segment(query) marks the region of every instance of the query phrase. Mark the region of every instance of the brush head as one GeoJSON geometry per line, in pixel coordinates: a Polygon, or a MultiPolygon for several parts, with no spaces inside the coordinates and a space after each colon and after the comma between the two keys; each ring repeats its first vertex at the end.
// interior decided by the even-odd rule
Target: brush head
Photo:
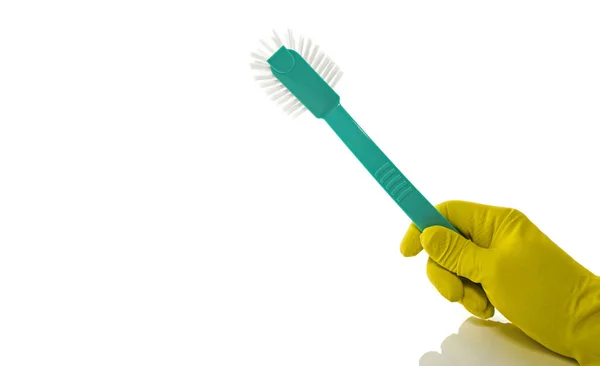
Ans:
{"type": "Polygon", "coordinates": [[[259,40],[262,47],[251,53],[252,60],[250,65],[253,72],[254,78],[269,97],[279,105],[283,107],[283,111],[295,118],[303,114],[308,109],[288,89],[280,80],[273,75],[273,71],[268,61],[281,47],[296,51],[319,75],[332,89],[338,83],[343,74],[339,67],[327,56],[322,51],[320,46],[314,43],[311,39],[301,36],[295,36],[290,29],[285,33],[286,37],[281,37],[275,30],[269,41],[259,40]]]}

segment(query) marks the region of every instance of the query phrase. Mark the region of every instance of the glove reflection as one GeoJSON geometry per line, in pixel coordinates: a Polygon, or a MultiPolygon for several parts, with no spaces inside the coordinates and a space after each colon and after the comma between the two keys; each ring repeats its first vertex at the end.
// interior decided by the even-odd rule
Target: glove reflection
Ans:
{"type": "Polygon", "coordinates": [[[577,362],[554,353],[534,341],[512,324],[480,319],[472,316],[462,324],[457,334],[452,335],[445,339],[441,346],[441,353],[435,352],[429,352],[422,356],[419,363],[420,366],[504,366],[508,365],[515,366],[530,366],[534,365],[555,366],[578,366],[577,362]]]}

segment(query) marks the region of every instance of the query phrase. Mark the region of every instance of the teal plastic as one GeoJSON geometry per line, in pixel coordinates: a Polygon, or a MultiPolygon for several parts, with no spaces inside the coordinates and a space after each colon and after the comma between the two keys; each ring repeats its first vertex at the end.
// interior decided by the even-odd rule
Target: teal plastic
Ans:
{"type": "Polygon", "coordinates": [[[419,230],[423,231],[426,227],[437,226],[443,226],[458,232],[447,220],[413,185],[360,127],[340,103],[340,97],[318,73],[295,51],[282,46],[268,60],[273,73],[308,110],[317,118],[324,119],[355,156],[388,194],[406,214],[419,230]]]}
{"type": "Polygon", "coordinates": [[[274,53],[268,60],[274,75],[290,90],[315,117],[322,119],[331,111],[340,104],[340,97],[318,73],[295,51],[282,46],[279,50],[274,53]]]}

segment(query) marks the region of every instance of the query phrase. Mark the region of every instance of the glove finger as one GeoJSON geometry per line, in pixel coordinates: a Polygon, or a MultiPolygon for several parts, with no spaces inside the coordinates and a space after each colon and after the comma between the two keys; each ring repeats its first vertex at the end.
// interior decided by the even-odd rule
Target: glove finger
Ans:
{"type": "Polygon", "coordinates": [[[450,302],[458,302],[464,298],[463,283],[459,277],[441,266],[430,258],[429,257],[426,267],[426,272],[430,281],[440,294],[450,302]]]}
{"type": "Polygon", "coordinates": [[[459,302],[464,306],[467,311],[476,316],[485,319],[492,317],[494,314],[495,310],[493,306],[489,301],[486,294],[481,286],[465,278],[462,279],[464,293],[463,297],[459,302]]]}
{"type": "Polygon", "coordinates": [[[433,226],[424,230],[420,237],[422,245],[432,259],[443,267],[460,276],[468,278],[477,283],[482,283],[484,275],[483,269],[486,268],[485,264],[490,260],[488,250],[481,247],[451,230],[440,226],[433,226]]]}
{"type": "Polygon", "coordinates": [[[400,251],[403,256],[408,257],[412,257],[418,255],[423,249],[420,241],[420,237],[421,233],[414,223],[411,223],[404,237],[401,242],[400,247],[400,251]]]}
{"type": "Polygon", "coordinates": [[[484,319],[488,319],[493,317],[495,313],[495,308],[489,303],[483,311],[478,311],[474,309],[469,308],[468,306],[463,303],[463,307],[471,314],[479,318],[484,319]]]}
{"type": "Polygon", "coordinates": [[[485,248],[489,248],[495,235],[501,227],[506,218],[510,215],[513,209],[504,207],[485,205],[471,202],[456,200],[441,203],[435,206],[438,211],[466,238],[485,248]]]}
{"type": "MultiPolygon", "coordinates": [[[[490,246],[494,235],[501,226],[504,220],[513,210],[508,208],[492,206],[464,201],[454,200],[444,202],[435,206],[438,211],[464,236],[478,245],[487,248],[490,246]]],[[[411,223],[400,245],[400,252],[406,257],[412,257],[418,255],[423,249],[422,245],[418,238],[421,233],[413,222],[411,223]]]]}
{"type": "Polygon", "coordinates": [[[489,302],[486,294],[480,285],[476,284],[469,280],[463,277],[462,281],[464,289],[464,294],[462,300],[463,305],[467,306],[474,311],[479,313],[485,310],[489,302]]]}

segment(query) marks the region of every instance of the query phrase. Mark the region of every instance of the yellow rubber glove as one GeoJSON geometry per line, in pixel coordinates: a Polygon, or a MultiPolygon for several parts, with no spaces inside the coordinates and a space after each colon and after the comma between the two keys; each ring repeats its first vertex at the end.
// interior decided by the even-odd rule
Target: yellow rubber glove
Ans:
{"type": "Polygon", "coordinates": [[[461,303],[469,312],[482,318],[492,317],[495,308],[527,335],[554,352],[576,360],[583,366],[600,366],[600,278],[579,264],[536,227],[524,214],[514,209],[460,201],[450,201],[436,206],[462,235],[440,226],[427,228],[422,233],[412,224],[400,244],[400,252],[407,257],[416,256],[424,248],[428,255],[427,274],[434,287],[449,301],[461,303]]]}

